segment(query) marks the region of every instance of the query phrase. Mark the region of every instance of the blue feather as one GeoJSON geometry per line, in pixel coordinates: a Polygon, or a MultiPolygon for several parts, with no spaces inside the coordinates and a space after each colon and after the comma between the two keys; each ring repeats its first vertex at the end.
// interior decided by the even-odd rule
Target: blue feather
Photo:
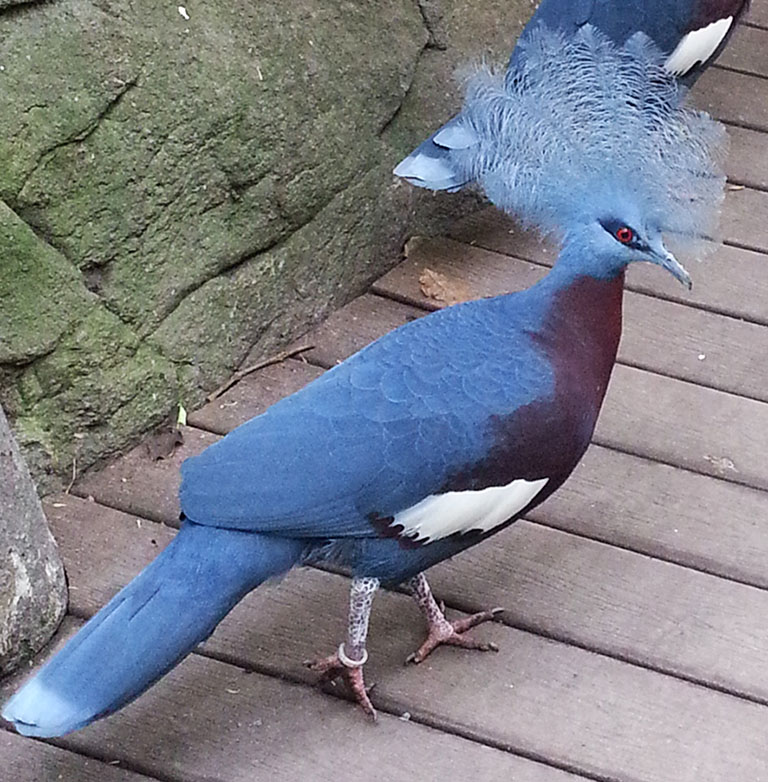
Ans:
{"type": "MultiPolygon", "coordinates": [[[[583,54],[569,46],[572,41],[589,37],[585,33],[590,27],[617,51],[625,47],[635,88],[646,88],[653,101],[658,101],[660,93],[656,85],[648,83],[650,75],[675,86],[675,77],[665,71],[666,60],[690,31],[711,22],[712,8],[702,8],[701,0],[666,0],[662,4],[639,0],[543,0],[521,36],[509,59],[503,81],[506,91],[525,81],[539,112],[532,115],[543,123],[545,134],[558,127],[552,123],[552,106],[560,115],[564,107],[547,87],[547,79],[554,70],[579,75],[585,62],[583,54]],[[538,65],[538,74],[526,65],[533,49],[548,41],[547,59],[536,53],[532,58],[538,65]],[[650,63],[653,71],[640,80],[640,71],[650,63]],[[559,52],[556,47],[561,39],[567,46],[559,52]],[[547,63],[552,66],[548,71],[540,66],[547,63]],[[638,32],[645,42],[637,44],[638,32]]],[[[476,182],[483,188],[491,201],[507,211],[515,210],[518,205],[510,205],[509,187],[482,179],[484,158],[490,153],[481,147],[489,138],[507,144],[520,118],[514,114],[520,107],[511,106],[506,110],[505,129],[502,134],[494,126],[497,116],[482,117],[491,107],[478,96],[477,80],[468,94],[463,111],[423,142],[394,169],[394,173],[415,185],[435,190],[456,190],[476,182]],[[461,142],[457,143],[451,131],[461,127],[461,142]],[[474,137],[478,140],[472,144],[467,142],[474,137]]],[[[613,105],[619,112],[614,125],[620,127],[624,107],[621,103],[623,74],[609,67],[603,71],[602,95],[612,86],[615,97],[613,105]],[[617,75],[620,81],[610,82],[617,75]]],[[[538,148],[528,151],[523,119],[520,130],[523,137],[513,148],[507,160],[523,165],[529,160],[539,163],[538,148]]],[[[725,37],[706,62],[696,64],[678,80],[689,87],[724,46],[733,29],[732,23],[725,37]]],[[[739,17],[748,5],[748,0],[727,0],[718,7],[724,17],[739,17]]],[[[683,222],[674,229],[685,236],[699,230],[700,225],[683,222]]],[[[635,89],[636,104],[656,115],[659,108],[643,104],[643,89],[635,89]]],[[[684,97],[685,90],[663,99],[673,105],[684,97]]],[[[589,98],[591,94],[585,84],[579,96],[589,98]]],[[[689,198],[694,202],[708,198],[697,193],[689,198]]],[[[524,212],[519,216],[536,220],[524,212]]],[[[606,102],[601,106],[606,111],[610,104],[606,102]]]]}
{"type": "Polygon", "coordinates": [[[301,558],[305,546],[301,542],[186,524],[166,549],[87,623],[50,662],[5,705],[1,714],[23,735],[44,737],[61,735],[75,730],[126,705],[167,672],[212,633],[217,624],[245,594],[270,577],[286,571],[301,558]]]}
{"type": "Polygon", "coordinates": [[[724,177],[721,165],[726,136],[723,128],[705,115],[684,106],[675,79],[666,71],[659,51],[646,36],[636,35],[619,48],[593,26],[586,25],[569,37],[541,26],[528,33],[517,47],[519,54],[514,74],[495,74],[483,69],[470,81],[463,111],[452,123],[463,128],[462,138],[477,137],[477,144],[444,150],[440,165],[458,182],[477,181],[495,205],[543,231],[561,233],[562,227],[590,216],[601,203],[606,211],[621,192],[632,192],[643,216],[659,224],[662,231],[693,241],[712,236],[722,200],[724,177]]]}
{"type": "Polygon", "coordinates": [[[409,323],[383,337],[299,391],[237,429],[182,466],[181,507],[194,522],[311,538],[376,535],[366,518],[372,512],[391,514],[438,490],[453,470],[485,453],[488,443],[483,424],[490,414],[502,415],[552,392],[552,372],[526,332],[536,330],[548,306],[552,291],[544,284],[516,296],[469,302],[409,323]],[[515,374],[515,384],[489,383],[490,377],[515,374]]]}

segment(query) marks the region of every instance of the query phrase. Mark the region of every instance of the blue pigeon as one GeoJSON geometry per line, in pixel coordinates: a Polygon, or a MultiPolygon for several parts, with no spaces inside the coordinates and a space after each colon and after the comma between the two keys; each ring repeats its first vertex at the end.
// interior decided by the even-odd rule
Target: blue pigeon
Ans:
{"type": "MultiPolygon", "coordinates": [[[[568,38],[587,26],[593,26],[620,47],[637,32],[645,34],[663,53],[666,69],[689,87],[721,52],[735,28],[736,21],[747,11],[750,0],[543,0],[521,35],[507,65],[507,79],[514,79],[518,71],[525,43],[541,26],[560,31],[568,38]]],[[[465,162],[481,143],[480,132],[467,115],[472,109],[470,96],[463,112],[450,120],[423,142],[394,169],[394,174],[417,186],[433,190],[458,191],[475,181],[465,162]]],[[[487,193],[490,201],[505,210],[505,205],[494,200],[493,194],[487,193]]]]}
{"type": "Polygon", "coordinates": [[[663,243],[665,232],[693,238],[716,213],[724,184],[717,153],[723,132],[710,118],[681,105],[674,80],[665,72],[661,53],[646,39],[633,38],[620,48],[589,26],[572,37],[543,29],[529,38],[519,79],[509,82],[481,72],[473,88],[502,138],[509,123],[537,144],[527,147],[537,164],[515,162],[510,145],[486,151],[493,170],[514,179],[515,208],[533,223],[558,234],[563,247],[551,272],[529,290],[456,305],[409,323],[379,339],[183,464],[180,498],[184,524],[171,544],[82,628],[73,639],[8,701],[2,714],[22,735],[57,736],[80,728],[130,703],[194,649],[242,597],[267,579],[300,564],[335,564],[352,574],[348,633],[334,654],[310,664],[324,679],[343,678],[366,713],[376,715],[363,683],[367,630],[373,595],[380,585],[408,584],[428,623],[427,640],[409,659],[419,663],[440,644],[488,650],[466,631],[496,615],[493,609],[451,623],[432,595],[423,571],[502,530],[551,495],[568,477],[589,444],[613,367],[621,331],[623,280],[626,265],[639,260],[658,264],[688,286],[691,278],[663,243]],[[545,115],[531,110],[537,96],[551,107],[545,115]]]}

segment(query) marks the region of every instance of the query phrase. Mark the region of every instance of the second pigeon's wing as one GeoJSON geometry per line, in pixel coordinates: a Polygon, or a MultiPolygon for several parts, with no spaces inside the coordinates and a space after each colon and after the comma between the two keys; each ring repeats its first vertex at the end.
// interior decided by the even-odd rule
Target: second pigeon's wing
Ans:
{"type": "Polygon", "coordinates": [[[537,20],[554,29],[560,29],[568,33],[585,24],[593,25],[616,44],[620,46],[638,32],[645,33],[666,56],[668,70],[689,86],[719,54],[733,31],[737,20],[745,11],[749,0],[666,0],[660,3],[647,0],[586,0],[574,3],[570,0],[544,0],[523,35],[531,30],[537,20]]]}

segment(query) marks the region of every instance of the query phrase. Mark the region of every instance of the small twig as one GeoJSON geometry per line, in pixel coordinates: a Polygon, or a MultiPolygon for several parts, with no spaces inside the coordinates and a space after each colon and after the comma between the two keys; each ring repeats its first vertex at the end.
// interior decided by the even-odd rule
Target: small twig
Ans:
{"type": "Polygon", "coordinates": [[[280,363],[300,353],[304,352],[313,348],[315,346],[310,344],[283,351],[258,363],[238,371],[227,381],[206,397],[208,402],[212,402],[223,394],[243,378],[252,373],[268,366],[280,363]]]}
{"type": "Polygon", "coordinates": [[[65,491],[65,494],[70,494],[70,492],[73,487],[77,477],[77,458],[74,454],[72,462],[72,476],[70,481],[65,491]]]}

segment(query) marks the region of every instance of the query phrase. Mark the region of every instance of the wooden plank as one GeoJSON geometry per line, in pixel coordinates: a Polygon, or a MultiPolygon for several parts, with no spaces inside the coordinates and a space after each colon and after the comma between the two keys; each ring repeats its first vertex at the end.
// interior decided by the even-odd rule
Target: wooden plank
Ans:
{"type": "MultiPolygon", "coordinates": [[[[347,782],[423,779],[425,766],[430,779],[478,777],[493,782],[579,782],[581,777],[409,721],[383,714],[374,727],[347,703],[310,688],[247,671],[227,663],[192,655],[141,698],[117,714],[60,740],[61,745],[76,751],[105,753],[126,765],[139,765],[163,778],[189,782],[253,782],[254,778],[294,782],[299,779],[347,782]]],[[[28,747],[38,746],[29,740],[17,739],[28,747]]],[[[71,621],[66,629],[71,633],[78,626],[71,621]]]]}
{"type": "Polygon", "coordinates": [[[768,192],[753,190],[748,187],[741,190],[727,190],[722,214],[723,232],[724,240],[765,253],[768,249],[768,192]]]}
{"type": "Polygon", "coordinates": [[[0,758],[2,758],[2,770],[0,778],[8,782],[152,782],[150,777],[145,776],[62,749],[40,742],[34,742],[9,732],[0,730],[0,758]]]}
{"type": "Polygon", "coordinates": [[[169,526],[71,495],[60,494],[44,498],[43,505],[67,570],[69,591],[69,612],[81,618],[92,615],[168,545],[176,534],[169,526]]]}
{"type": "Polygon", "coordinates": [[[768,405],[622,365],[617,364],[593,440],[599,444],[723,479],[768,490],[768,450],[765,445],[768,428],[768,405]]]}
{"type": "Polygon", "coordinates": [[[263,412],[274,403],[283,397],[298,390],[320,375],[323,370],[318,367],[301,360],[283,362],[262,369],[247,377],[249,383],[239,382],[229,392],[188,415],[188,424],[220,434],[224,434],[239,424],[263,412]]]}
{"type": "Polygon", "coordinates": [[[192,427],[182,427],[184,442],[169,458],[155,461],[149,457],[145,446],[141,444],[99,471],[91,471],[81,478],[72,490],[74,494],[81,497],[95,497],[101,503],[131,513],[178,527],[179,508],[177,495],[180,482],[180,467],[183,460],[200,452],[217,439],[217,435],[192,427]]]}
{"type": "Polygon", "coordinates": [[[729,180],[738,184],[760,189],[768,189],[768,133],[734,126],[728,127],[729,149],[726,166],[726,170],[729,180]]]}
{"type": "Polygon", "coordinates": [[[694,102],[697,107],[707,111],[720,120],[761,130],[768,130],[768,102],[766,98],[768,91],[768,81],[763,78],[718,68],[710,68],[701,76],[696,85],[694,102]]]}
{"type": "MultiPolygon", "coordinates": [[[[728,44],[718,58],[717,65],[742,71],[764,77],[768,76],[768,31],[752,26],[740,24],[736,28],[728,44]]],[[[753,17],[763,9],[758,9],[760,3],[754,2],[755,9],[750,14],[750,21],[754,21],[753,17]]]]}
{"type": "MultiPolygon", "coordinates": [[[[768,402],[768,384],[756,367],[768,366],[768,328],[706,311],[632,292],[626,292],[624,305],[625,325],[619,356],[620,361],[649,370],[768,402]]],[[[524,289],[545,275],[547,268],[534,266],[528,262],[441,239],[414,239],[408,244],[406,260],[375,283],[373,288],[377,293],[434,310],[438,303],[424,296],[418,280],[426,268],[445,275],[448,280],[467,282],[473,298],[477,298],[524,289]]]]}
{"type": "MultiPolygon", "coordinates": [[[[372,622],[369,673],[377,683],[374,698],[381,708],[451,729],[583,772],[618,780],[719,782],[723,779],[756,779],[768,760],[761,731],[768,712],[762,706],[509,627],[494,625],[477,631],[500,644],[501,652],[473,660],[460,651],[443,650],[421,667],[404,667],[401,662],[423,633],[413,601],[401,594],[383,593],[377,598],[372,622]]],[[[434,581],[446,592],[481,588],[481,601],[491,595],[515,602],[516,619],[530,617],[552,626],[568,613],[572,632],[588,634],[635,654],[640,644],[654,660],[676,654],[732,681],[743,676],[750,686],[764,687],[762,627],[754,622],[768,594],[528,524],[521,524],[497,550],[511,552],[507,563],[474,554],[435,569],[434,581]],[[608,557],[606,571],[593,569],[595,547],[608,557]],[[590,606],[583,606],[572,594],[583,591],[592,595],[590,606]],[[690,579],[681,590],[676,578],[690,579]],[[617,579],[625,584],[616,596],[617,579]]],[[[307,760],[322,754],[320,748],[347,734],[377,763],[378,735],[351,709],[266,677],[235,675],[230,667],[193,659],[119,716],[74,736],[74,741],[96,741],[118,757],[138,752],[150,762],[187,763],[216,779],[270,757],[280,778],[283,763],[297,763],[287,737],[301,735],[307,760]],[[184,730],[184,754],[165,748],[178,730],[184,730]],[[261,720],[260,736],[252,730],[254,720],[261,720]]],[[[276,585],[256,590],[235,609],[206,644],[206,650],[245,665],[303,680],[310,678],[299,660],[334,647],[344,630],[348,580],[315,571],[295,571],[276,585]]],[[[132,529],[110,552],[141,568],[148,548],[122,544],[156,534],[149,522],[137,529],[131,517],[98,519],[99,507],[83,502],[82,513],[68,504],[69,519],[53,519],[75,590],[72,598],[79,611],[87,606],[88,594],[101,595],[112,591],[99,583],[109,569],[70,559],[67,540],[102,522],[108,532],[121,523],[132,529]]],[[[388,779],[406,778],[390,767],[388,779]]],[[[400,754],[410,755],[404,740],[400,754]]],[[[383,719],[387,727],[400,721],[383,719]]]]}
{"type": "Polygon", "coordinates": [[[768,608],[768,592],[552,529],[522,521],[497,540],[437,566],[430,571],[430,583],[448,604],[472,611],[499,604],[506,607],[504,622],[616,657],[684,677],[768,703],[768,675],[763,673],[768,632],[756,627],[755,619],[768,608]]]}
{"type": "Polygon", "coordinates": [[[313,344],[314,348],[304,354],[306,359],[323,367],[329,368],[345,359],[379,337],[395,328],[424,315],[424,309],[406,305],[398,305],[393,307],[391,302],[380,297],[364,294],[330,315],[327,319],[309,332],[300,342],[313,344]]]}
{"type": "Polygon", "coordinates": [[[764,0],[752,0],[750,6],[748,13],[745,19],[747,23],[765,26],[768,27],[768,3],[764,0]]]}
{"type": "Polygon", "coordinates": [[[529,515],[537,522],[697,569],[768,589],[768,538],[765,533],[765,521],[768,517],[768,493],[704,476],[664,464],[592,445],[572,476],[556,493],[529,515]]]}
{"type": "MultiPolygon", "coordinates": [[[[657,297],[719,312],[763,324],[768,324],[768,265],[765,254],[732,247],[719,245],[713,254],[700,263],[689,264],[694,281],[693,291],[688,292],[667,274],[651,264],[631,264],[627,276],[627,289],[653,295],[657,297]]],[[[551,245],[543,245],[533,233],[521,231],[514,221],[494,208],[490,207],[455,223],[451,231],[451,237],[461,243],[550,266],[556,258],[556,252],[551,245]]],[[[440,245],[440,253],[447,256],[446,263],[460,263],[466,248],[452,247],[444,240],[434,240],[446,243],[440,245]]]]}

